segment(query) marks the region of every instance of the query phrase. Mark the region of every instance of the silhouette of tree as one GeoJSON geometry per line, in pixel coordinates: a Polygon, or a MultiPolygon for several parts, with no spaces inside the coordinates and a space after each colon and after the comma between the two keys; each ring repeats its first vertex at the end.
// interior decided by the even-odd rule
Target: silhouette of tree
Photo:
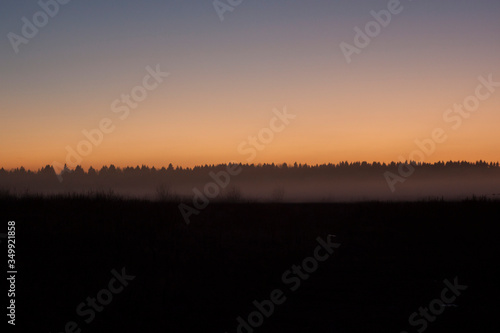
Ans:
{"type": "Polygon", "coordinates": [[[85,171],[84,170],[80,165],[78,165],[75,167],[74,174],[77,176],[81,176],[85,175],[85,171]]]}
{"type": "Polygon", "coordinates": [[[42,175],[51,176],[55,175],[55,171],[51,165],[46,165],[45,167],[40,170],[39,169],[39,174],[42,175]]]}
{"type": "Polygon", "coordinates": [[[93,177],[97,176],[97,172],[91,165],[88,170],[88,174],[87,172],[88,175],[93,177]]]}

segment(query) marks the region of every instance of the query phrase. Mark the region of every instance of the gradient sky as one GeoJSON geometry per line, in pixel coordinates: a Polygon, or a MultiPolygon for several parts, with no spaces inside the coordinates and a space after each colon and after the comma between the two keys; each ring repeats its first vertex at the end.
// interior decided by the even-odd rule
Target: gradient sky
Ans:
{"type": "Polygon", "coordinates": [[[220,21],[211,1],[110,0],[106,1],[74,0],[60,7],[59,11],[16,55],[7,37],[8,32],[21,33],[23,15],[30,20],[40,8],[36,1],[3,0],[0,5],[0,29],[2,37],[0,52],[1,75],[0,98],[0,167],[11,168],[22,166],[35,169],[54,162],[66,163],[66,145],[75,148],[84,137],[81,130],[97,128],[101,119],[111,118],[116,128],[80,162],[85,167],[112,163],[118,166],[145,164],[151,166],[176,165],[189,166],[234,161],[247,162],[247,155],[238,154],[237,146],[269,125],[274,108],[281,109],[285,106],[296,118],[265,147],[252,162],[324,163],[344,161],[395,161],[416,149],[414,140],[428,138],[434,128],[441,127],[450,135],[425,161],[451,160],[499,160],[500,88],[455,131],[443,119],[443,112],[475,92],[479,77],[491,74],[500,82],[500,1],[496,0],[402,0],[403,11],[348,64],[338,45],[342,42],[353,43],[355,26],[362,27],[371,20],[370,11],[386,9],[388,1],[316,0],[291,1],[246,0],[220,21]],[[147,73],[145,67],[157,65],[171,75],[122,121],[111,109],[111,103],[140,84],[147,73]]]}

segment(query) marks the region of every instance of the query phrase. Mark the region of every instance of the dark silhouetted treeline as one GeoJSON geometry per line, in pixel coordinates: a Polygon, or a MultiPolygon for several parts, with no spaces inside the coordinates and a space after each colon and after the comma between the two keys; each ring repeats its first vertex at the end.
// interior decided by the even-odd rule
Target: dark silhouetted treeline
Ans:
{"type": "Polygon", "coordinates": [[[373,162],[345,162],[316,165],[300,164],[230,164],[204,165],[191,168],[170,165],[160,168],[146,166],[126,167],[122,168],[111,165],[96,169],[91,167],[86,170],[80,166],[71,169],[67,167],[59,174],[49,165],[36,171],[27,170],[22,167],[10,170],[0,169],[0,191],[16,194],[44,194],[83,193],[109,191],[119,194],[147,197],[171,198],[174,193],[183,197],[192,196],[194,188],[199,188],[201,192],[206,184],[215,180],[209,174],[219,174],[231,167],[242,171],[230,177],[230,187],[222,189],[221,194],[241,192],[245,195],[255,198],[269,198],[305,200],[309,198],[316,201],[324,200],[352,198],[357,199],[393,199],[397,195],[404,199],[456,195],[463,197],[475,195],[492,195],[500,192],[500,162],[480,162],[455,161],[428,163],[419,163],[414,161],[385,163],[373,162]],[[393,177],[398,177],[391,186],[388,185],[387,172],[393,177]]]}
{"type": "MultiPolygon", "coordinates": [[[[273,173],[298,175],[303,174],[348,173],[354,173],[352,174],[374,171],[388,171],[395,170],[401,165],[408,164],[413,166],[422,170],[445,170],[449,171],[453,170],[468,169],[480,170],[493,169],[500,170],[500,162],[488,162],[480,160],[475,162],[461,161],[443,161],[432,163],[425,163],[412,161],[384,163],[376,162],[345,162],[313,165],[296,163],[290,165],[286,163],[280,164],[270,163],[272,164],[237,164],[247,172],[254,172],[264,175],[273,173]]],[[[191,168],[179,166],[173,167],[172,163],[167,167],[157,168],[144,165],[133,167],[129,167],[120,168],[112,164],[98,169],[90,167],[86,170],[78,165],[74,170],[67,167],[61,171],[60,176],[64,179],[83,177],[83,176],[92,177],[132,176],[143,177],[149,177],[173,175],[178,176],[190,174],[195,175],[199,173],[204,174],[210,171],[220,169],[225,169],[228,164],[207,164],[191,168]]],[[[36,171],[27,170],[23,167],[7,170],[3,168],[0,169],[0,179],[7,177],[23,177],[36,176],[41,178],[46,177],[57,177],[57,173],[52,166],[48,165],[36,171]]]]}

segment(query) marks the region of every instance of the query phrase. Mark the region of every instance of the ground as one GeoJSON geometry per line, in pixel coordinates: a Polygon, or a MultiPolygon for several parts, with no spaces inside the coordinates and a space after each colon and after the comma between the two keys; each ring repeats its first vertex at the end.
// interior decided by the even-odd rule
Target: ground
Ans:
{"type": "MultiPolygon", "coordinates": [[[[66,324],[73,321],[82,332],[237,332],[239,316],[247,322],[249,315],[256,310],[254,300],[264,305],[276,288],[282,291],[281,303],[255,328],[249,326],[239,332],[415,332],[424,330],[424,320],[418,315],[419,324],[411,326],[409,317],[440,297],[448,282],[467,287],[439,314],[426,321],[426,332],[496,332],[495,316],[500,308],[497,300],[500,294],[496,272],[499,249],[497,231],[500,202],[481,200],[454,202],[436,201],[299,204],[275,203],[213,203],[192,218],[191,224],[185,224],[176,203],[106,198],[5,198],[0,199],[2,221],[16,220],[16,255],[18,270],[16,286],[16,331],[64,332],[66,324]],[[293,273],[283,276],[294,265],[302,265],[305,258],[314,257],[319,238],[340,245],[304,279],[293,273]],[[86,323],[92,311],[85,303],[107,289],[115,276],[111,270],[118,274],[125,271],[129,279],[124,287],[86,323]],[[77,307],[83,303],[87,311],[85,315],[77,314],[77,307]]],[[[321,254],[324,258],[328,251],[322,248],[321,254]]]]}

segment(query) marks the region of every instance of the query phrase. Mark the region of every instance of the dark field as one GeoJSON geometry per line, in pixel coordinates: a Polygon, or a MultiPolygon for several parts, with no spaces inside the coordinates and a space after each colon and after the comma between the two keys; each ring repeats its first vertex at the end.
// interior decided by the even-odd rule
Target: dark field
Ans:
{"type": "MultiPolygon", "coordinates": [[[[411,332],[424,331],[423,320],[413,326],[407,321],[411,315],[441,296],[445,279],[468,287],[441,312],[429,320],[425,332],[497,332],[500,289],[498,285],[498,221],[500,202],[483,200],[385,203],[381,202],[338,204],[212,203],[186,226],[176,204],[136,200],[128,201],[110,198],[20,198],[5,197],[0,200],[3,234],[8,221],[16,221],[16,257],[18,273],[16,284],[16,332],[110,332],[237,332],[237,317],[247,318],[256,308],[252,302],[268,300],[273,290],[280,289],[286,298],[259,327],[239,332],[411,332]],[[122,272],[135,277],[86,323],[92,311],[80,316],[76,310],[79,305],[108,287],[113,269],[122,272]],[[314,255],[318,237],[341,244],[328,259],[319,263],[307,278],[284,281],[281,276],[294,265],[301,265],[303,260],[314,255]]],[[[2,240],[2,251],[7,252],[6,241],[2,240]]]]}

